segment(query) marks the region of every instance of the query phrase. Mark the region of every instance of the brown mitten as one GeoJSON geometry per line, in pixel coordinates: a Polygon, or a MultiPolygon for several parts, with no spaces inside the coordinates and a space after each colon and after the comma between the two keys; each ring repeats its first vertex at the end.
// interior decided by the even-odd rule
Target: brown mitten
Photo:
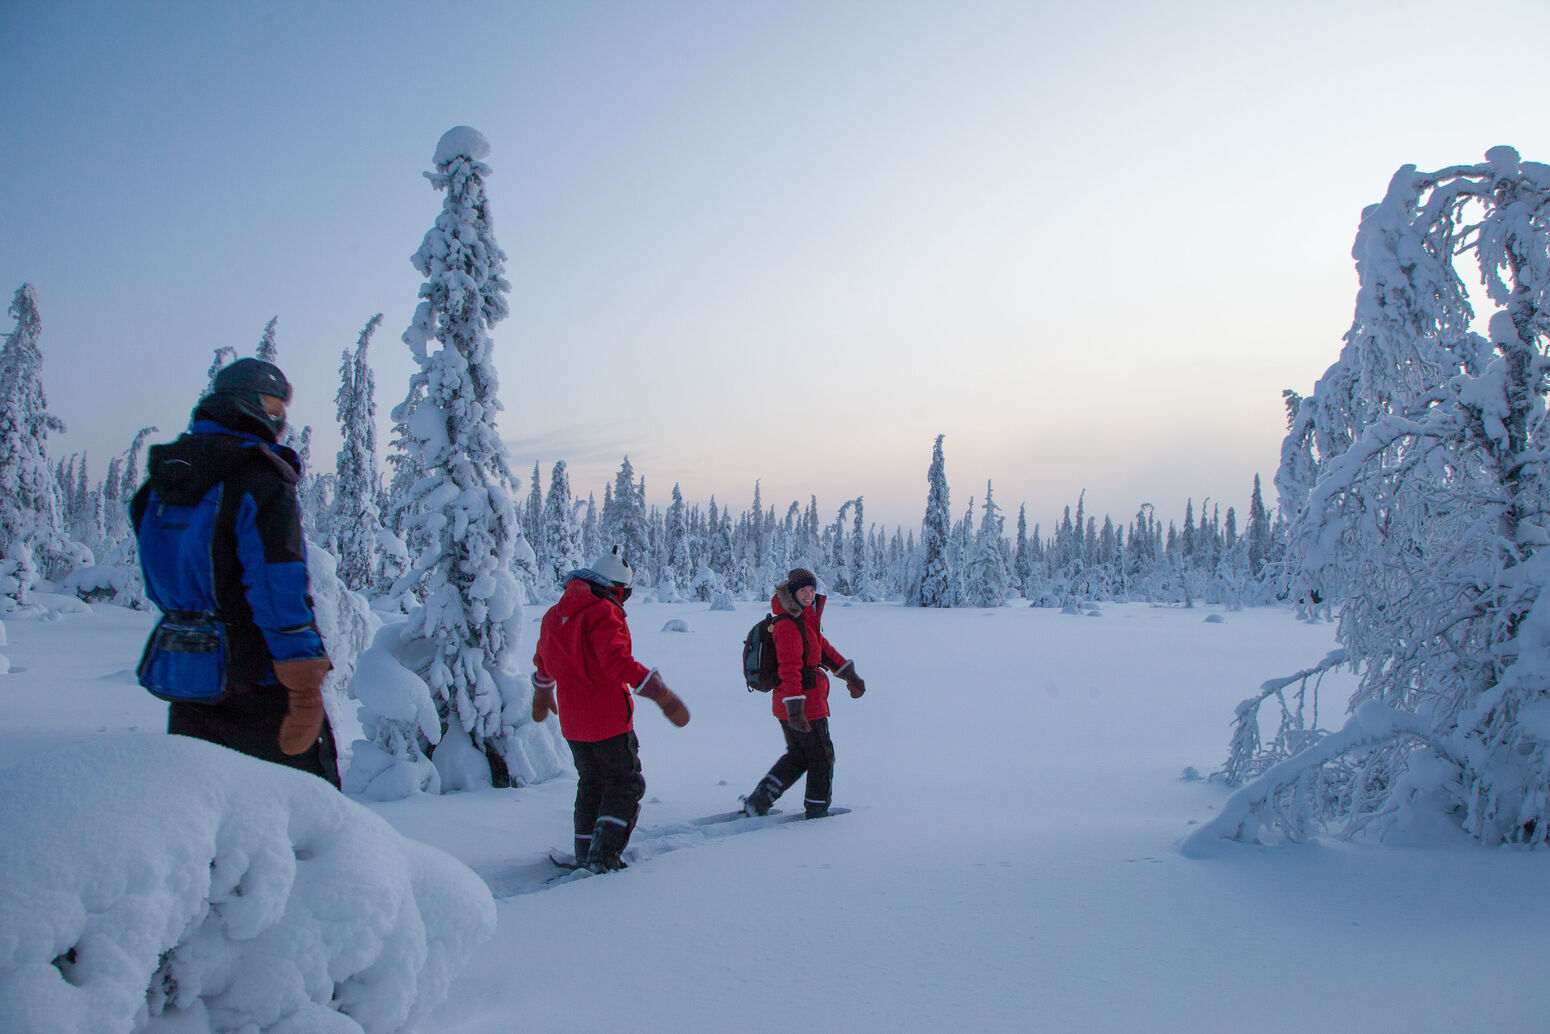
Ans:
{"type": "Polygon", "coordinates": [[[320,687],[332,665],[330,660],[325,656],[285,661],[274,660],[273,665],[278,679],[287,689],[288,711],[279,728],[278,741],[282,753],[292,756],[303,754],[317,742],[326,716],[320,687]]]}
{"type": "Polygon", "coordinates": [[[546,720],[547,716],[551,713],[558,714],[558,709],[555,694],[556,682],[552,679],[547,679],[540,676],[535,672],[533,679],[534,692],[531,711],[533,721],[540,723],[546,720]]]}
{"type": "Polygon", "coordinates": [[[834,673],[845,682],[852,698],[859,698],[865,693],[865,683],[854,670],[853,661],[848,661],[834,673]]]}
{"type": "Polygon", "coordinates": [[[787,713],[787,722],[793,730],[802,733],[811,732],[811,726],[804,713],[805,703],[805,697],[799,696],[786,697],[784,702],[787,713]]]}
{"type": "Polygon", "coordinates": [[[689,711],[680,698],[668,688],[658,672],[653,670],[635,691],[640,696],[656,703],[670,722],[679,728],[687,725],[690,719],[689,711]]]}

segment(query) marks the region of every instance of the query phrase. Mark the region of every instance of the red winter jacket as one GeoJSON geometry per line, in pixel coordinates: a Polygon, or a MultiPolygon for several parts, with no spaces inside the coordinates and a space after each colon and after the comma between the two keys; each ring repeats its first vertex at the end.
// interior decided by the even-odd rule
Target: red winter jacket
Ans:
{"type": "Polygon", "coordinates": [[[561,599],[543,615],[534,661],[538,681],[555,680],[561,735],[572,741],[597,742],[632,730],[633,701],[630,690],[643,682],[651,671],[633,658],[631,638],[622,605],[600,584],[598,590],[608,595],[600,597],[586,577],[573,577],[567,584],[561,599]]]}
{"type": "Polygon", "coordinates": [[[772,637],[775,644],[780,681],[772,694],[772,714],[784,721],[787,717],[785,700],[793,696],[804,696],[804,715],[810,721],[828,717],[828,679],[822,668],[837,670],[847,664],[846,660],[822,635],[820,624],[826,597],[818,594],[811,607],[803,608],[783,583],[776,590],[771,607],[773,614],[793,617],[797,620],[778,620],[772,623],[772,637]]]}

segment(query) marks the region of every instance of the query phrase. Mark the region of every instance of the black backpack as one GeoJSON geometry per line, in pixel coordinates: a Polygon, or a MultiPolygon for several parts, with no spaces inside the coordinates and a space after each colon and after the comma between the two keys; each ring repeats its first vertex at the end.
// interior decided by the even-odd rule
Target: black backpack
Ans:
{"type": "Polygon", "coordinates": [[[796,620],[785,614],[771,614],[764,615],[748,632],[743,647],[743,670],[748,691],[771,692],[779,683],[778,662],[772,632],[774,622],[781,619],[796,620]]]}

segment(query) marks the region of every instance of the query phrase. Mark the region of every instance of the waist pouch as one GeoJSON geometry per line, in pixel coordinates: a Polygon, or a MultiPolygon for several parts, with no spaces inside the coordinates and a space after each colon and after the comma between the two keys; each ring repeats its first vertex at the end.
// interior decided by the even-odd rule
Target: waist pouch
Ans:
{"type": "Polygon", "coordinates": [[[211,612],[167,611],[151,634],[137,669],[137,677],[141,685],[158,698],[172,702],[217,703],[226,696],[229,652],[227,630],[211,612]]]}

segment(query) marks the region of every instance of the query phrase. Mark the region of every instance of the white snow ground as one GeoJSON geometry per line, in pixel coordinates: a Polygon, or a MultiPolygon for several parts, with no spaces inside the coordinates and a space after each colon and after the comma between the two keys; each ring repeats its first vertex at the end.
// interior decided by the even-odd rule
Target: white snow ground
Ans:
{"type": "MultiPolygon", "coordinates": [[[[1091,617],[1018,606],[989,611],[926,611],[831,601],[824,627],[869,683],[863,700],[834,695],[835,801],[854,813],[721,837],[687,820],[733,807],[778,755],[781,739],[766,698],[745,693],[736,674],[740,639],[763,607],[746,602],[733,612],[631,601],[637,657],[660,670],[694,712],[689,727],[675,730],[647,703],[637,713],[648,794],[627,873],[555,881],[543,854],[570,846],[570,779],[514,791],[485,791],[370,805],[395,828],[467,862],[496,892],[497,929],[452,983],[447,1001],[412,1029],[440,1034],[493,1034],[515,1030],[772,1031],[1544,1031],[1549,1000],[1542,920],[1550,911],[1547,853],[1442,842],[1422,849],[1322,841],[1314,845],[1223,846],[1204,861],[1183,858],[1177,843],[1226,798],[1223,786],[1180,778],[1189,765],[1206,774],[1222,760],[1234,705],[1264,680],[1308,666],[1334,645],[1332,625],[1302,625],[1278,608],[1229,613],[1119,605],[1091,617]],[[661,630],[678,617],[691,631],[661,630]]],[[[136,687],[131,674],[150,618],[111,606],[85,616],[6,624],[12,674],[0,676],[0,765],[129,730],[159,736],[165,707],[136,687]]],[[[1320,702],[1326,726],[1340,722],[1352,677],[1327,679],[1320,702]]],[[[5,833],[0,856],[44,849],[5,833]]]]}

